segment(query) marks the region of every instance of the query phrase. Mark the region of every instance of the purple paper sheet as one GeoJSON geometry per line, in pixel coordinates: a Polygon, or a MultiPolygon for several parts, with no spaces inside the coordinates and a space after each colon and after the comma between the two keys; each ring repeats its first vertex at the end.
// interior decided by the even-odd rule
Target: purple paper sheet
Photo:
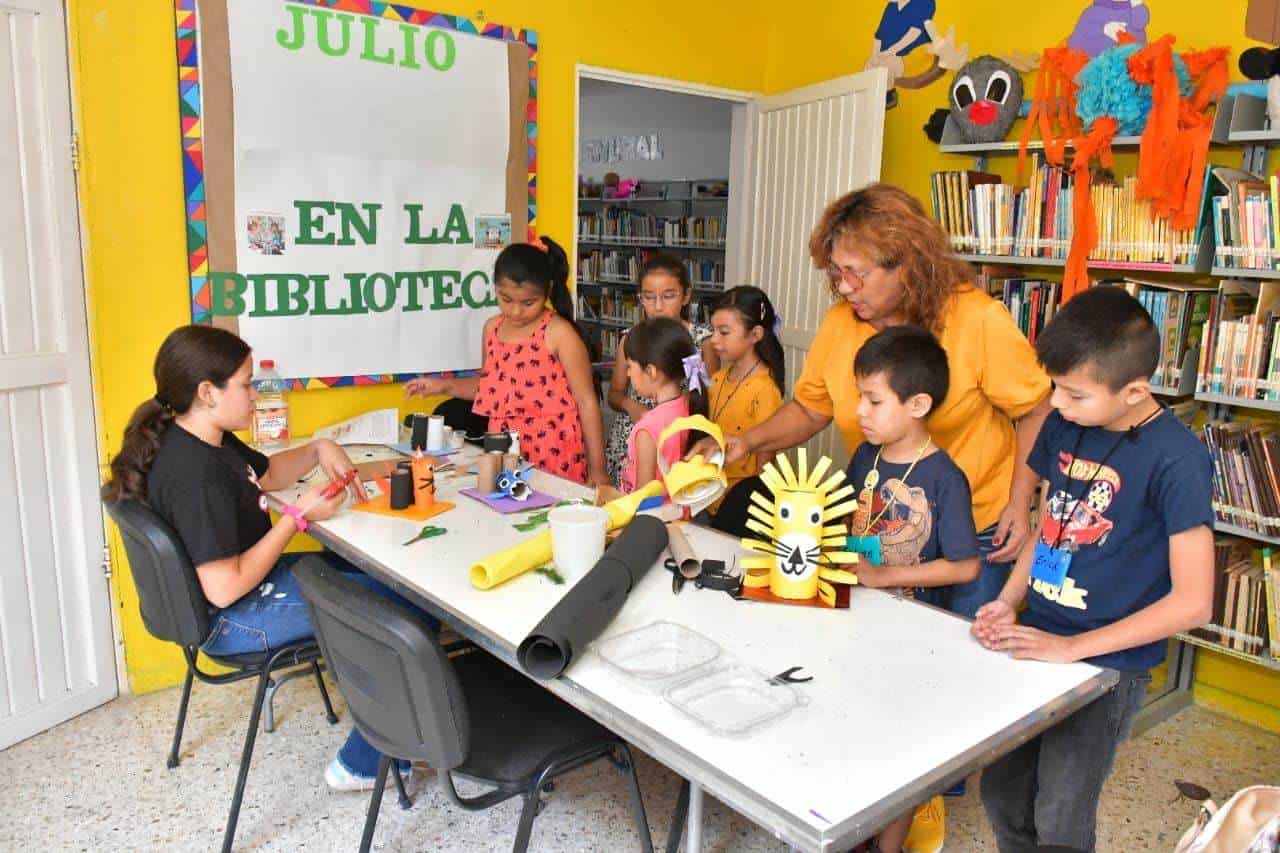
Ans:
{"type": "Polygon", "coordinates": [[[501,514],[507,514],[544,508],[556,504],[559,499],[547,494],[531,490],[529,497],[525,500],[521,501],[509,498],[500,498],[494,499],[474,488],[461,489],[459,493],[480,501],[501,514]]]}

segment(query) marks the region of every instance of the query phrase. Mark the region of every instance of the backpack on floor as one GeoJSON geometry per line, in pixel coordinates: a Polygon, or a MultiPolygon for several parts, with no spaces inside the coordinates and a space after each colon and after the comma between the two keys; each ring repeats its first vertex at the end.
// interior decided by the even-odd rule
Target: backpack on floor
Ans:
{"type": "Polygon", "coordinates": [[[1182,837],[1175,849],[1175,853],[1278,853],[1280,849],[1280,786],[1253,786],[1238,791],[1219,809],[1212,800],[1205,800],[1195,822],[1182,837]]]}

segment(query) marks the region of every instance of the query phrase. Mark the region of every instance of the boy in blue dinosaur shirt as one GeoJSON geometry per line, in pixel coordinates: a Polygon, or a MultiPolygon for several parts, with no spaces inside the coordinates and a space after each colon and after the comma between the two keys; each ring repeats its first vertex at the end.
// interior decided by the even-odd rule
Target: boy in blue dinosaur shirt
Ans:
{"type": "Polygon", "coordinates": [[[1210,455],[1194,435],[1150,394],[1149,378],[1159,359],[1159,335],[1145,309],[1121,288],[1098,286],[1076,296],[1059,311],[1037,341],[1037,355],[1055,384],[1050,400],[1053,407],[1027,460],[1043,482],[1041,520],[998,598],[979,609],[971,632],[983,646],[1022,658],[1056,662],[1084,661],[1120,671],[1117,688],[989,766],[982,775],[982,798],[1002,853],[1019,853],[1054,844],[1082,851],[1095,850],[1097,803],[1119,744],[1127,735],[1150,681],[1149,670],[1164,659],[1166,638],[1209,620],[1213,594],[1213,552],[1210,455]]]}

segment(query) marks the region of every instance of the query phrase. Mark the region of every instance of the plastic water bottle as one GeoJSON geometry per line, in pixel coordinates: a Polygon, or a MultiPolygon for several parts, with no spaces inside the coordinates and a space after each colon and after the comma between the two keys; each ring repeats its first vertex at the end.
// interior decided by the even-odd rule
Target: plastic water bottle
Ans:
{"type": "Polygon", "coordinates": [[[274,360],[264,359],[259,364],[260,368],[253,381],[257,394],[251,432],[253,444],[261,450],[288,446],[290,438],[288,402],[285,397],[285,382],[276,370],[274,360]]]}

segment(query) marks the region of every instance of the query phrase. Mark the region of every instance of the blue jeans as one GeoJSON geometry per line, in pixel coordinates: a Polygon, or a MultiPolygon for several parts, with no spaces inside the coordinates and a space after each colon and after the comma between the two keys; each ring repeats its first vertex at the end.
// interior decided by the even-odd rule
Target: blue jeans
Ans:
{"type": "MultiPolygon", "coordinates": [[[[222,656],[264,652],[297,642],[312,639],[314,632],[309,614],[293,572],[293,566],[304,557],[317,556],[371,590],[413,608],[436,630],[439,621],[415,607],[385,585],[363,573],[354,565],[332,552],[324,551],[319,553],[290,553],[282,555],[258,588],[215,615],[209,634],[201,648],[207,655],[222,656]]],[[[353,775],[369,777],[376,775],[380,754],[354,727],[336,756],[340,763],[353,775]]]]}
{"type": "Polygon", "coordinates": [[[1117,687],[984,769],[981,781],[981,796],[1001,853],[1034,853],[1049,844],[1092,853],[1096,845],[1096,812],[1103,785],[1111,770],[1118,744],[1127,738],[1151,680],[1148,672],[1122,672],[1117,687]]]}
{"type": "Polygon", "coordinates": [[[949,601],[945,603],[931,602],[961,616],[972,619],[980,607],[998,597],[1009,577],[1013,567],[1012,562],[994,563],[989,560],[989,554],[998,549],[993,545],[992,538],[996,529],[994,525],[978,533],[979,553],[981,560],[979,577],[968,583],[945,588],[949,601]]]}

